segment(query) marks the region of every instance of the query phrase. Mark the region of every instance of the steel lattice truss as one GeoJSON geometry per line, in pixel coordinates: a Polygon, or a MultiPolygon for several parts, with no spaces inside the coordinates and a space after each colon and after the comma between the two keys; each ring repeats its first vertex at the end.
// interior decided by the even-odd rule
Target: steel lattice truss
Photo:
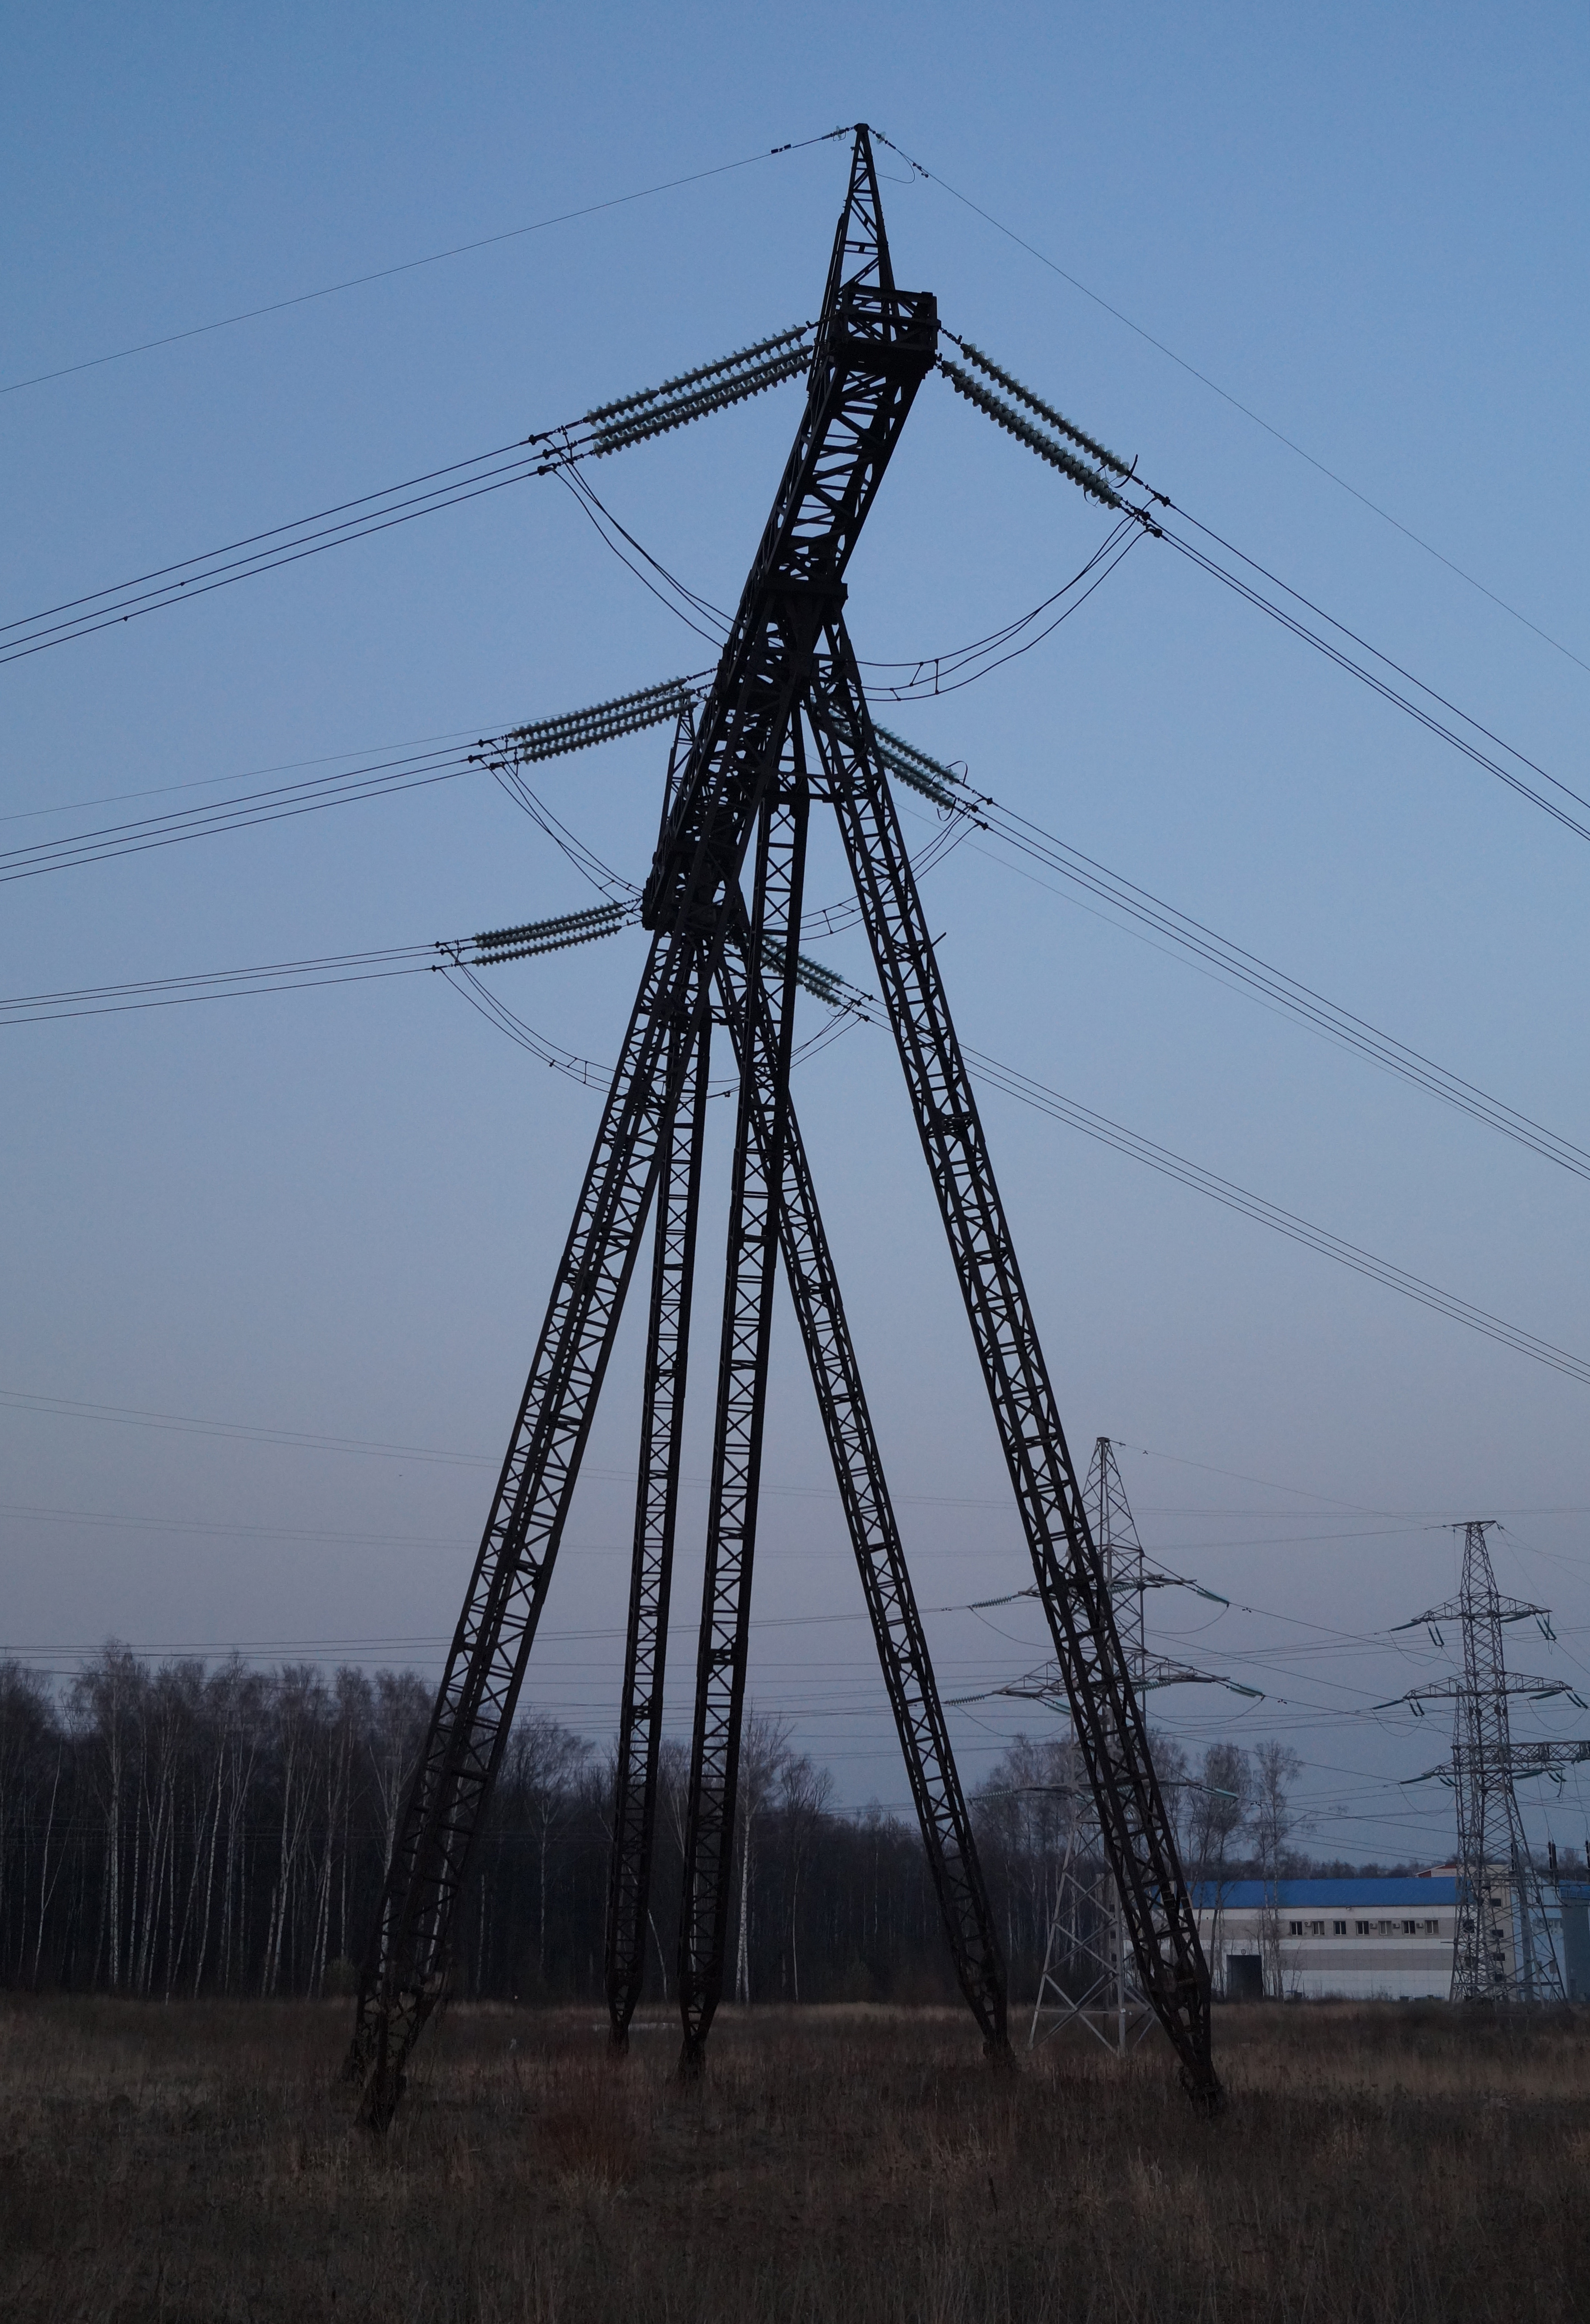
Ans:
{"type": "MultiPolygon", "coordinates": [[[[1123,2057],[1152,2022],[1129,1961],[1123,1900],[1112,1877],[1099,1872],[1092,1818],[1072,1814],[1057,1883],[1028,2039],[1030,2050],[1064,2024],[1077,2022],[1123,2057]],[[1046,2009],[1050,2020],[1040,2034],[1046,2009]]],[[[1093,1542],[1116,1614],[1117,1637],[1138,1695],[1144,1692],[1148,1663],[1144,1617],[1145,1572],[1142,1548],[1110,1438],[1097,1438],[1083,1491],[1093,1542]]],[[[1054,1691],[1046,1684],[1042,1699],[1054,1701],[1054,1691]]]]}
{"type": "Polygon", "coordinates": [[[937,345],[937,302],[896,289],[869,144],[858,133],[812,353],[808,400],[714,682],[694,722],[687,702],[670,764],[662,831],[642,906],[652,945],[385,1883],[347,2067],[367,2120],[384,2124],[398,2101],[408,2053],[443,1993],[451,1925],[516,1704],[647,1214],[656,1209],[643,1417],[607,1929],[607,1985],[615,2042],[622,2046],[642,1980],[708,1044],[714,1012],[727,1028],[740,1075],[696,1695],[679,1969],[686,2067],[697,2067],[722,1989],[772,1292],[781,1255],[792,1294],[960,1986],[995,2054],[1006,2053],[1005,1976],[965,1803],[788,1085],[804,861],[810,806],[833,807],[851,870],[1033,1561],[1142,1992],[1178,2051],[1184,2081],[1200,2105],[1217,2105],[1207,1978],[1132,1673],[1060,1421],[843,616],[845,568],[937,345]]]}
{"type": "Polygon", "coordinates": [[[1530,1852],[1513,1784],[1532,1775],[1554,1775],[1590,1758],[1590,1740],[1512,1741],[1510,1700],[1538,1702],[1563,1695],[1585,1707],[1568,1683],[1507,1672],[1503,1644],[1504,1626],[1530,1618],[1552,1638],[1548,1609],[1506,1598],[1498,1591],[1485,1537],[1490,1520],[1465,1523],[1460,1596],[1398,1628],[1427,1628],[1440,1645],[1442,1625],[1458,1624],[1463,1638],[1463,1675],[1412,1690],[1400,1699],[1420,1712],[1427,1701],[1451,1701],[1456,1708],[1451,1762],[1411,1781],[1443,1780],[1455,1791],[1458,1900],[1451,1998],[1530,2001],[1564,1998],[1562,1977],[1548,1929],[1542,1885],[1530,1852]]]}

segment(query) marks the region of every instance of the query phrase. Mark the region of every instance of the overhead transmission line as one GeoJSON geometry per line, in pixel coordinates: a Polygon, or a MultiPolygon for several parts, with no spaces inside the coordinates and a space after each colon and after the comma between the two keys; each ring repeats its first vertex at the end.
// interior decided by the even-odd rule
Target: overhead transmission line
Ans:
{"type": "MultiPolygon", "coordinates": [[[[495,756],[499,742],[483,740],[471,748],[395,752],[361,765],[239,796],[0,851],[0,882],[30,877],[329,807],[454,779],[485,763],[503,780],[495,756]]],[[[901,702],[954,692],[1031,649],[1078,608],[1142,536],[1134,525],[1114,530],[1069,580],[1030,611],[966,645],[905,660],[862,663],[880,675],[873,688],[878,698],[901,702]]],[[[602,539],[665,604],[716,648],[730,619],[673,575],[615,520],[581,475],[566,476],[602,539]],[[658,588],[609,535],[609,528],[661,579],[658,588]],[[703,630],[695,613],[713,626],[703,630]]],[[[674,714],[680,690],[698,688],[712,674],[703,670],[619,698],[615,709],[632,705],[647,714],[581,733],[578,747],[662,723],[674,714]]],[[[595,718],[609,705],[545,723],[550,738],[595,718]]],[[[518,750],[519,761],[559,755],[557,749],[518,750]]]]}
{"type": "MultiPolygon", "coordinates": [[[[926,872],[975,831],[1022,856],[1171,945],[1197,965],[1568,1171],[1590,1181],[1590,1152],[1426,1056],[971,785],[967,776],[885,730],[879,730],[879,751],[891,772],[929,802],[944,817],[918,862],[926,872]]],[[[300,781],[0,853],[0,883],[439,782],[484,769],[610,903],[633,899],[636,887],[592,852],[541,799],[526,779],[525,768],[674,720],[698,691],[704,673],[654,683],[581,710],[523,724],[468,750],[411,753],[300,781]]],[[[855,925],[860,907],[850,898],[808,915],[808,933],[815,941],[855,925]]],[[[1003,641],[1021,625],[1014,622],[992,634],[1003,641]]],[[[0,1002],[0,1022],[13,1004],[0,1002]]]]}
{"type": "Polygon", "coordinates": [[[437,264],[751,167],[759,162],[847,136],[850,130],[845,127],[712,166],[443,249],[90,358],[0,384],[0,394],[7,394],[202,337],[437,264]]]}
{"type": "Polygon", "coordinates": [[[0,883],[27,879],[335,807],[455,779],[477,770],[474,752],[455,746],[445,750],[401,752],[336,772],[322,773],[237,795],[100,826],[83,833],[0,851],[0,883]]]}
{"type": "MultiPolygon", "coordinates": [[[[559,475],[570,481],[581,464],[674,429],[795,377],[809,367],[811,325],[803,323],[648,389],[591,409],[578,420],[414,478],[0,625],[0,663],[14,660],[535,476],[559,475]]],[[[1482,769],[1588,841],[1590,801],[1197,520],[1142,483],[1135,470],[970,342],[940,327],[974,370],[940,355],[937,366],[959,394],[1101,505],[1166,543],[1482,769]],[[1194,528],[1220,555],[1176,530],[1177,517],[1194,528]],[[1531,777],[1558,795],[1547,798],[1531,777]]],[[[683,586],[627,534],[581,480],[575,493],[611,549],[620,534],[672,592],[673,610],[712,643],[726,615],[683,586]]],[[[1105,578],[1130,545],[1124,532],[1110,535],[1083,572],[1105,578]]],[[[949,690],[942,681],[929,685],[924,668],[912,683],[893,694],[949,690]]],[[[624,555],[624,561],[665,603],[671,600],[624,555]]]]}
{"type": "Polygon", "coordinates": [[[880,748],[891,770],[946,814],[965,816],[980,830],[1170,943],[1194,962],[1280,1008],[1310,1028],[1349,1048],[1583,1178],[1590,1179],[1590,1151],[1547,1128],[1153,894],[969,785],[968,778],[892,735],[880,734],[880,748]]]}
{"type": "MultiPolygon", "coordinates": [[[[874,698],[896,702],[933,697],[959,690],[1032,650],[1071,616],[1117,568],[1128,552],[1146,536],[1135,519],[1127,513],[1116,524],[1068,580],[1027,612],[978,639],[945,651],[897,659],[858,659],[860,667],[873,675],[870,691],[874,698]]],[[[562,478],[606,548],[676,618],[716,647],[720,647],[731,628],[731,615],[689,586],[624,526],[596,493],[585,470],[569,470],[562,478]]]]}
{"type": "Polygon", "coordinates": [[[540,822],[544,810],[529,808],[522,789],[505,780],[506,769],[574,751],[671,720],[689,688],[699,682],[700,673],[652,686],[580,712],[512,730],[466,747],[398,752],[349,768],[131,820],[95,827],[88,832],[0,851],[0,883],[70,869],[123,855],[450,780],[488,769],[540,822]]]}
{"type": "Polygon", "coordinates": [[[1095,501],[1131,519],[1410,718],[1581,838],[1590,841],[1590,826],[1558,801],[1590,813],[1590,798],[1578,793],[1343,623],[1137,477],[1136,464],[1125,464],[975,346],[940,326],[971,364],[1008,392],[999,396],[951,359],[939,357],[938,366],[960,395],[1095,501]],[[1240,572],[1175,528],[1178,517],[1246,570],[1240,572]],[[1557,797],[1547,797],[1530,778],[1538,777],[1557,797]]]}
{"type": "Polygon", "coordinates": [[[44,991],[0,1000],[0,1026],[187,1004],[328,985],[495,965],[594,941],[635,922],[635,908],[616,901],[517,927],[483,932],[470,937],[369,949],[338,955],[318,955],[236,969],[44,991]]]}
{"type": "MultiPolygon", "coordinates": [[[[1341,1237],[1306,1220],[1051,1088],[1021,1070],[966,1044],[962,1053],[977,1079],[1189,1188],[1410,1298],[1578,1380],[1590,1384],[1590,1360],[1561,1349],[1341,1237]]],[[[818,996],[871,1025],[888,1025],[881,1003],[827,971],[827,985],[818,996]]]]}
{"type": "Polygon", "coordinates": [[[1166,358],[1501,610],[1582,669],[1590,669],[1584,659],[1301,445],[1005,223],[874,129],[873,134],[923,180],[935,185],[1166,358]]]}
{"type": "MultiPolygon", "coordinates": [[[[529,1026],[485,984],[476,972],[483,967],[592,941],[633,923],[633,905],[612,902],[586,910],[463,939],[180,978],[20,997],[0,1004],[0,1023],[103,1013],[402,974],[439,973],[499,1030],[546,1065],[585,1087],[606,1087],[612,1067],[581,1056],[529,1026]]],[[[1188,1188],[1566,1376],[1590,1385],[1590,1362],[1253,1192],[1067,1096],[1016,1067],[967,1045],[963,1055],[976,1079],[1188,1188]]],[[[796,1060],[809,1058],[856,1021],[888,1028],[883,1005],[826,965],[801,954],[796,980],[831,1011],[830,1022],[797,1047],[796,1060]]],[[[732,1093],[732,1077],[720,1084],[719,1094],[732,1093]]]]}
{"type": "Polygon", "coordinates": [[[572,421],[324,509],[0,625],[0,663],[11,662],[97,632],[537,476],[558,474],[695,420],[800,375],[809,364],[810,326],[802,324],[616,403],[601,406],[572,421]]]}
{"type": "MultiPolygon", "coordinates": [[[[461,244],[125,347],[0,384],[0,394],[8,394],[232,327],[587,217],[843,137],[850,131],[840,128],[770,149],[461,244]]],[[[1333,469],[994,215],[874,130],[873,134],[925,182],[933,183],[1150,346],[1548,645],[1585,669],[1589,663],[1333,469]]]]}

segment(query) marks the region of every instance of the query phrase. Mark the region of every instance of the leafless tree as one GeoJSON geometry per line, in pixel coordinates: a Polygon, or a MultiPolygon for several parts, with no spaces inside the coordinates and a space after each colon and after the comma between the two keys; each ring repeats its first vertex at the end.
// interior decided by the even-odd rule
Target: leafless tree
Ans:
{"type": "Polygon", "coordinates": [[[1212,1966],[1218,1963],[1222,1919],[1236,1840],[1247,1825],[1253,1801],[1253,1781],[1252,1765],[1244,1749],[1230,1743],[1214,1743],[1206,1748],[1198,1784],[1193,1793],[1189,1821],[1195,1882],[1212,1890],[1209,1950],[1212,1966]]]}
{"type": "Polygon", "coordinates": [[[1296,1823],[1290,1807],[1290,1788],[1301,1772],[1302,1762],[1295,1750],[1274,1739],[1259,1744],[1253,1754],[1253,1770],[1252,1819],[1256,1854],[1265,1891],[1261,1918],[1261,1945],[1265,1988],[1275,1998],[1284,1998],[1280,1943],[1279,1884],[1285,1869],[1286,1848],[1296,1823]]]}
{"type": "Polygon", "coordinates": [[[592,1744],[568,1730],[545,1712],[534,1711],[516,1720],[507,1748],[505,1772],[510,1786],[522,1803],[536,1840],[538,1873],[537,1971],[544,1985],[547,1968],[548,1856],[554,1836],[573,1813],[577,1803],[575,1784],[591,1754],[592,1744]]]}
{"type": "Polygon", "coordinates": [[[808,1756],[789,1755],[780,1769],[781,1814],[790,1868],[789,1920],[791,1997],[797,2004],[800,2000],[799,1955],[799,1908],[801,1879],[832,1798],[834,1784],[829,1770],[817,1768],[808,1756]]]}
{"type": "Polygon", "coordinates": [[[741,1862],[741,1871],[735,1997],[744,2006],[751,2002],[751,1954],[753,1888],[757,1821],[775,1788],[789,1754],[790,1729],[785,1721],[749,1708],[744,1717],[739,1763],[737,1812],[741,1862]]]}

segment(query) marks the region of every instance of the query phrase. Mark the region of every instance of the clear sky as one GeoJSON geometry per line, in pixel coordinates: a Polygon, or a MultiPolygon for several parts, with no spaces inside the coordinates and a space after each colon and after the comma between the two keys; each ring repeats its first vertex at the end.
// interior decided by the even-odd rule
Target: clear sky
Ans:
{"type": "MultiPolygon", "coordinates": [[[[749,166],[0,397],[5,620],[547,427],[813,314],[845,176],[841,144],[748,159],[865,116],[934,175],[883,157],[899,279],[1194,512],[1581,792],[1590,663],[1585,538],[1586,23],[1578,9],[805,9],[56,7],[11,18],[0,166],[6,286],[0,387],[742,159],[749,166]],[[1548,642],[1235,407],[1244,405],[1558,641],[1548,642]],[[951,187],[1049,256],[1049,269],[946,190],[951,187]]],[[[157,1648],[439,1665],[596,1120],[596,1098],[535,1065],[430,976],[4,1028],[3,1648],[63,1673],[109,1633],[157,1648]]],[[[985,1120],[1074,1447],[1112,1433],[1150,1551],[1234,1601],[1158,1597],[1152,1640],[1266,1692],[1158,1695],[1153,1714],[1187,1741],[1283,1734],[1301,1751],[1316,1850],[1439,1856],[1452,1844],[1447,1795],[1396,1788],[1446,1751],[1445,1721],[1367,1711],[1447,1665],[1382,1634],[1456,1587],[1453,1518],[1492,1516],[1502,1588],[1555,1606],[1559,1645],[1514,1632],[1521,1665],[1590,1686],[1590,1391],[990,1093],[985,1120]]],[[[1585,1145],[1589,847],[1151,542],[1049,642],[969,689],[885,721],[1024,815],[1566,1137],[1585,1145]]],[[[702,666],[707,650],[610,557],[567,493],[529,484],[3,669],[5,847],[227,794],[249,771],[504,727],[702,666]]],[[[963,1038],[1214,1171],[1583,1357],[1589,1185],[968,844],[925,888],[963,1038]]],[[[230,968],[462,934],[592,901],[569,865],[484,777],[4,887],[0,995],[230,968]]],[[[1023,1585],[1026,1559],[887,1038],[856,1029],[801,1072],[796,1091],[924,1607],[948,1609],[1023,1585]]],[[[1058,587],[1103,536],[1100,515],[936,381],[922,392],[851,572],[851,630],[869,658],[927,655],[982,635],[1058,587]]],[[[752,1687],[859,1802],[907,1800],[788,1305],[779,1310],[752,1687]]],[[[737,594],[799,408],[794,387],[601,466],[603,497],[646,546],[716,604],[737,594]]],[[[600,1738],[615,1720],[636,1422],[639,1303],[625,1326],[532,1672],[531,1698],[600,1738]]],[[[570,1049],[611,1059],[642,949],[634,936],[494,973],[508,1005],[570,1049]]],[[[664,748],[654,733],[544,770],[543,797],[605,856],[638,875],[652,850],[664,748]]],[[[713,1174],[671,1692],[688,1718],[723,1187],[713,1174]]],[[[1033,1608],[930,1618],[945,1692],[997,1686],[1043,1658],[1033,1608]]],[[[996,1703],[955,1715],[969,1781],[1031,1711],[996,1703]]],[[[1586,1792],[1532,1807],[1531,1828],[1581,1846],[1586,1792]]],[[[809,892],[837,897],[843,865],[823,834],[809,892]]],[[[1520,1719],[1527,1733],[1590,1731],[1562,1704],[1520,1719]]],[[[824,955],[870,983],[857,936],[824,955]]]]}

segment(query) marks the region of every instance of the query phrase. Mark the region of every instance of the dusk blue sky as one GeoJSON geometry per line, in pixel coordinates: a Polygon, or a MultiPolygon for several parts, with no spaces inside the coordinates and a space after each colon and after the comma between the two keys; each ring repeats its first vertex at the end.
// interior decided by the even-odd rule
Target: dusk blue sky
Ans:
{"type": "MultiPolygon", "coordinates": [[[[846,175],[842,143],[748,160],[864,116],[934,176],[881,155],[898,277],[1177,501],[1580,792],[1586,770],[1586,23],[1579,9],[805,9],[57,7],[10,18],[0,172],[6,285],[0,387],[730,161],[749,166],[162,348],[0,393],[8,619],[527,434],[815,314],[846,175]],[[983,220],[950,188],[1039,248],[1094,299],[983,220]]],[[[433,977],[5,1028],[1,1649],[64,1674],[109,1634],[150,1648],[439,1667],[596,1124],[598,1099],[533,1065],[433,977]]],[[[1448,1795],[1397,1788],[1446,1751],[1445,1722],[1370,1709],[1449,1666],[1427,1640],[1384,1634],[1456,1586],[1456,1518],[1490,1516],[1502,1587],[1555,1607],[1558,1644],[1513,1632],[1521,1665],[1590,1688],[1590,1391],[990,1093],[985,1117],[1074,1449],[1111,1433],[1150,1553],[1234,1601],[1157,1596],[1151,1640],[1265,1692],[1161,1693],[1151,1714],[1196,1750],[1212,1736],[1291,1740],[1316,1853],[1437,1858],[1452,1845],[1448,1795]]],[[[965,691],[884,719],[1011,807],[1566,1137],[1585,1145],[1589,847],[1151,541],[1045,645],[965,691]]],[[[609,556],[566,491],[533,483],[3,669],[5,847],[215,796],[248,773],[428,737],[473,737],[702,667],[709,652],[609,556]]],[[[924,883],[963,1038],[1245,1187],[1584,1357],[1590,1187],[968,844],[924,883]]],[[[3,996],[460,936],[595,900],[485,776],[4,887],[3,996]]],[[[857,1028],[798,1074],[796,1093],[924,1608],[1020,1590],[1030,1572],[892,1046],[857,1028]]],[[[983,634],[1058,588],[1106,530],[1083,498],[934,380],[923,389],[851,570],[850,628],[865,657],[927,655],[983,634]]],[[[837,1775],[843,1803],[908,1800],[791,1315],[780,1295],[752,1689],[837,1775]]],[[[716,604],[735,598],[796,420],[796,387],[601,464],[597,488],[644,545],[716,604]]],[[[642,1314],[627,1316],[534,1661],[528,1697],[604,1742],[616,1712],[642,1314]]],[[[643,950],[635,934],[492,973],[507,1004],[568,1048],[612,1059],[643,950]]],[[[666,744],[656,732],[543,769],[542,795],[602,854],[638,877],[652,848],[666,744]]],[[[1045,1656],[1034,1608],[929,1618],[945,1693],[998,1686],[1045,1656]]],[[[691,1477],[706,1473],[728,1108],[721,1106],[703,1247],[691,1477]]],[[[688,1720],[704,1494],[691,1488],[675,1594],[674,1725],[688,1720]]],[[[969,1782],[1040,1712],[1006,1702],[955,1714],[969,1782]]],[[[1582,1846],[1587,1792],[1532,1805],[1530,1829],[1582,1846]]],[[[844,892],[834,835],[818,831],[809,894],[844,892]]],[[[1529,1734],[1590,1732],[1563,1704],[1520,1719],[1529,1734]]],[[[871,986],[855,933],[823,955],[871,986]]]]}

